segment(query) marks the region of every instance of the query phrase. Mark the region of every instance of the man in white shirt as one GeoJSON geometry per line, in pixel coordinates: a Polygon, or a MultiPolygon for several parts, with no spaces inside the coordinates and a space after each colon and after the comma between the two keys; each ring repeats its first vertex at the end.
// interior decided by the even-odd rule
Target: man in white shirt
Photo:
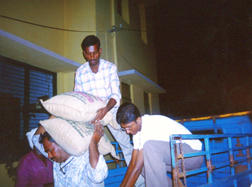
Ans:
{"type": "MultiPolygon", "coordinates": [[[[175,134],[191,134],[191,132],[182,125],[175,121],[167,117],[159,115],[148,115],[140,116],[139,111],[135,105],[131,103],[124,103],[118,109],[116,117],[117,121],[126,132],[133,135],[133,141],[134,147],[130,163],[123,181],[121,187],[134,185],[137,178],[141,173],[144,167],[144,174],[146,186],[156,187],[167,186],[172,186],[172,180],[167,176],[167,172],[171,172],[170,135],[175,134]]],[[[183,153],[199,152],[202,148],[202,143],[198,140],[186,140],[182,142],[182,147],[183,153]]],[[[202,157],[193,157],[185,159],[185,166],[186,170],[190,170],[201,167],[202,162],[202,157]]]]}

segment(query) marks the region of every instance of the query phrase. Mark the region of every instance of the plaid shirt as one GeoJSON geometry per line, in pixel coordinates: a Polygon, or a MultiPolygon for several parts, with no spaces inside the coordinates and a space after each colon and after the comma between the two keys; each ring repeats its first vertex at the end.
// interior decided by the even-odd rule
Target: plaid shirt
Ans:
{"type": "Polygon", "coordinates": [[[99,97],[105,101],[107,103],[111,97],[117,101],[116,105],[111,109],[111,112],[115,115],[120,104],[121,95],[120,90],[120,83],[119,78],[117,73],[117,69],[116,65],[103,59],[100,59],[98,72],[94,74],[90,68],[89,63],[87,62],[82,65],[77,69],[75,77],[75,84],[74,91],[79,91],[88,93],[95,96],[99,97]]]}

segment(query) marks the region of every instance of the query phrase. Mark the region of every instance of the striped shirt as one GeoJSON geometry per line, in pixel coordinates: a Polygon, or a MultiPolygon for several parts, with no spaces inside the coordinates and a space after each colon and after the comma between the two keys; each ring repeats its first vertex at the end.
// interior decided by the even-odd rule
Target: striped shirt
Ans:
{"type": "Polygon", "coordinates": [[[100,97],[103,101],[107,103],[110,99],[111,98],[115,99],[117,103],[116,104],[111,110],[111,112],[115,115],[120,104],[121,95],[120,90],[120,83],[119,78],[117,73],[117,69],[116,65],[110,62],[103,59],[100,59],[98,71],[97,73],[93,73],[90,67],[88,62],[85,63],[78,68],[76,72],[75,79],[75,84],[74,91],[79,91],[88,93],[95,96],[100,97]]]}

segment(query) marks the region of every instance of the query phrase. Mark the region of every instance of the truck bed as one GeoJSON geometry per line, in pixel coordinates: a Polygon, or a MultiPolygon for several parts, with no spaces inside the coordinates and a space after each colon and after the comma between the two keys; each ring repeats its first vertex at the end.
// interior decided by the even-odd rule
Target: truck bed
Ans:
{"type": "MultiPolygon", "coordinates": [[[[252,167],[251,163],[252,135],[252,125],[250,117],[250,111],[234,113],[214,116],[210,116],[178,120],[194,134],[190,135],[175,135],[171,136],[171,142],[172,160],[173,172],[169,176],[173,178],[174,186],[178,187],[178,180],[182,181],[183,185],[189,187],[202,186],[206,187],[210,186],[237,187],[244,187],[252,185],[252,167]],[[203,145],[202,151],[195,153],[186,154],[174,152],[175,146],[179,146],[180,141],[186,139],[200,139],[203,145]],[[204,161],[200,169],[190,171],[178,169],[178,161],[193,156],[204,156],[204,161]]],[[[122,156],[121,160],[108,159],[107,163],[112,166],[109,170],[109,175],[105,182],[105,186],[112,187],[116,187],[120,185],[127,169],[122,156]]],[[[113,142],[114,145],[118,154],[122,155],[117,142],[113,142]]]]}

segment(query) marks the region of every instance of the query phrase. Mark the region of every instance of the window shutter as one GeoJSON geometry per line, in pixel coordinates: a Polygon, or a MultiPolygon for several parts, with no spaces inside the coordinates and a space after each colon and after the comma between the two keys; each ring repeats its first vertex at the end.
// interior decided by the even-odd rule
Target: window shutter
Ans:
{"type": "Polygon", "coordinates": [[[27,140],[26,139],[25,133],[31,129],[37,127],[40,120],[48,119],[48,114],[43,110],[39,104],[39,98],[49,98],[56,94],[56,73],[50,72],[19,62],[0,56],[0,143],[1,141],[0,150],[2,154],[0,157],[0,161],[3,161],[9,157],[18,158],[26,151],[27,140]]]}

